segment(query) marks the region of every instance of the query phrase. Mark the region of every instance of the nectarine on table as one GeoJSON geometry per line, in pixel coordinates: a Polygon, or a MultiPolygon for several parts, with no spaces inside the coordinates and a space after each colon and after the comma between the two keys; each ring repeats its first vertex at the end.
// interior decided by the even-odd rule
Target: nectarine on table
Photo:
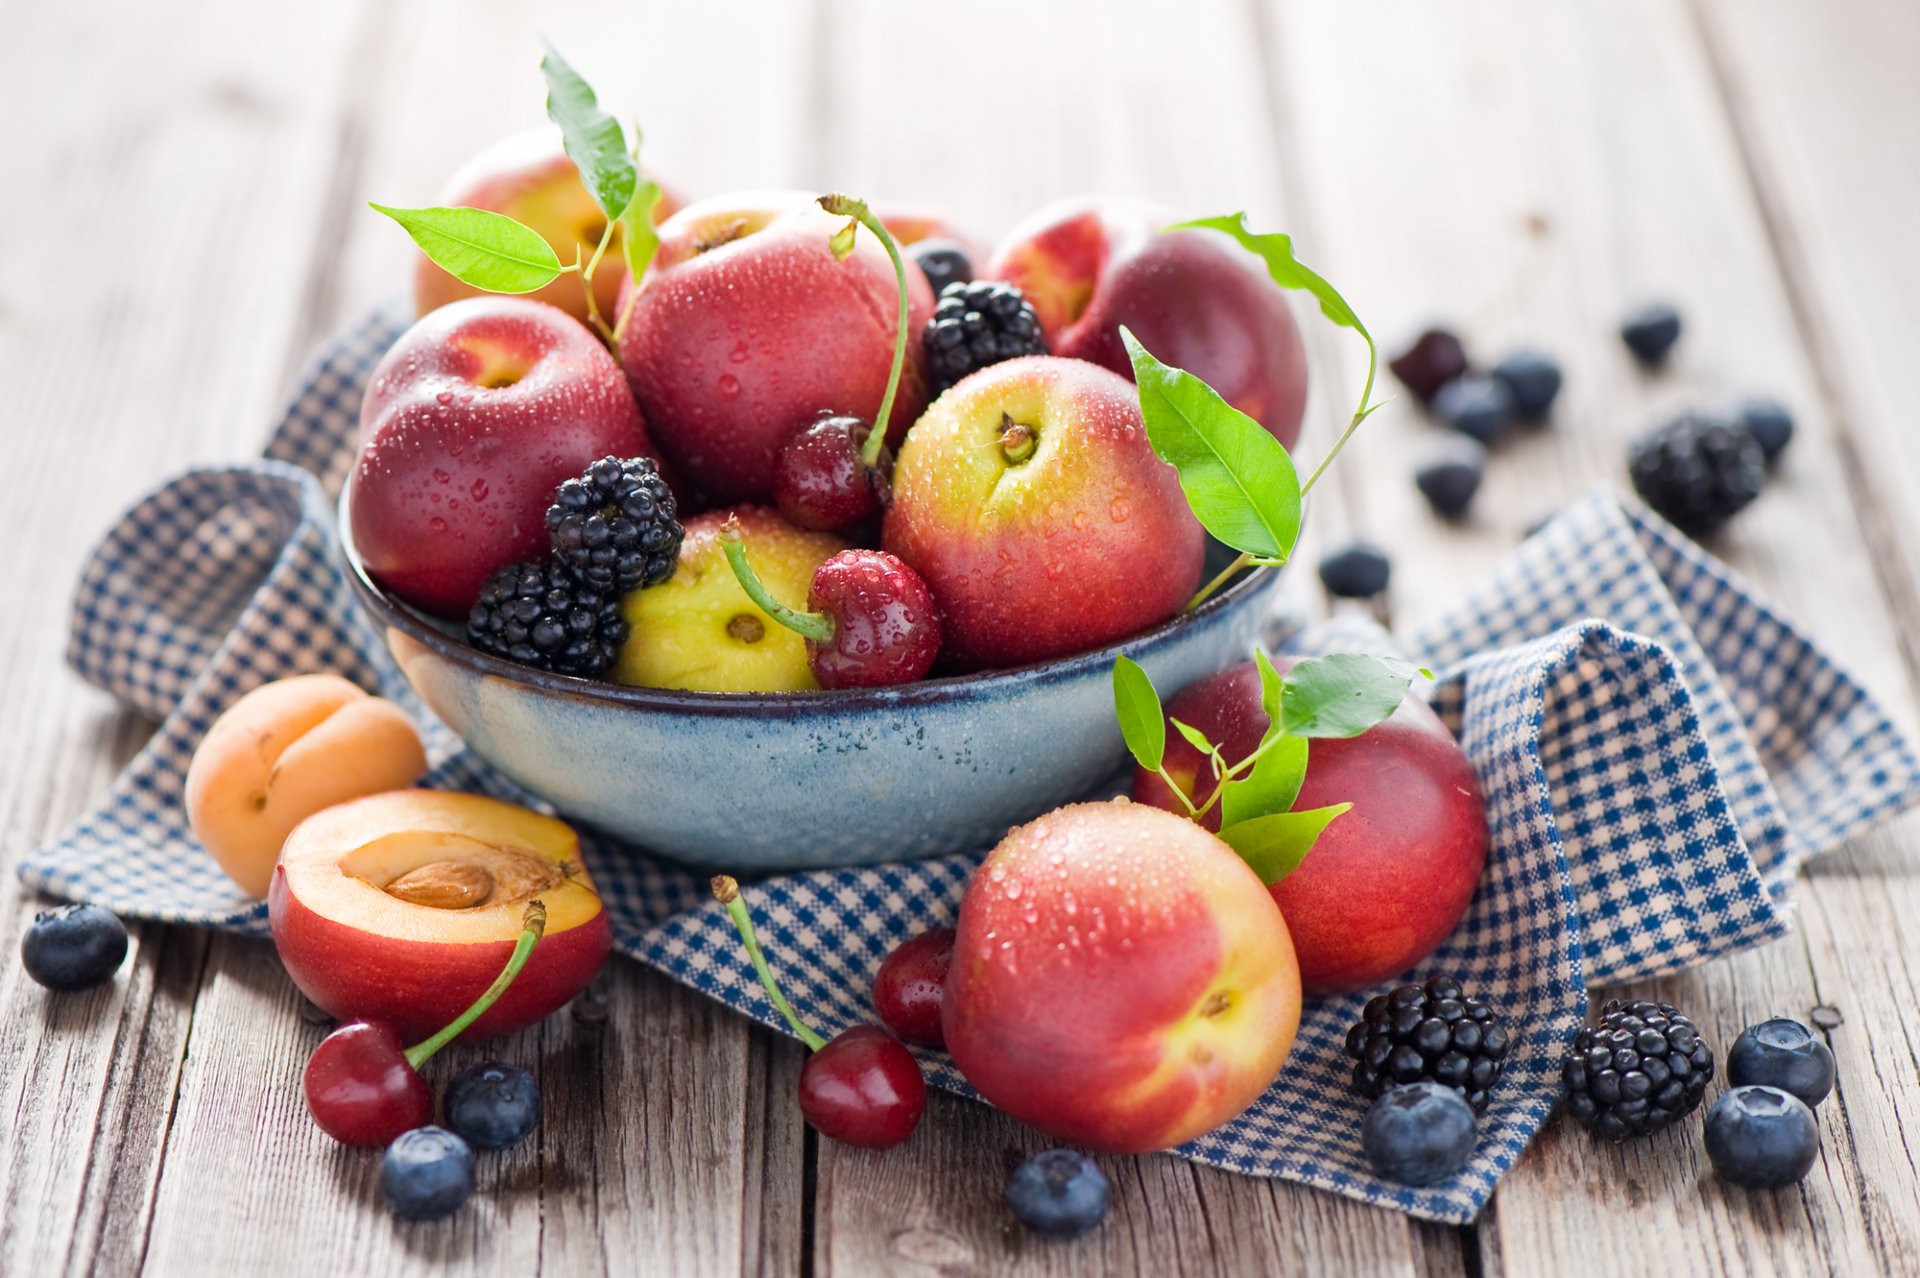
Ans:
{"type": "MultiPolygon", "coordinates": [[[[1299,811],[1346,802],[1353,808],[1328,825],[1302,863],[1270,888],[1292,934],[1304,985],[1309,993],[1338,993],[1380,984],[1412,968],[1451,935],[1473,897],[1487,855],[1488,837],[1484,801],[1472,764],[1435,713],[1411,690],[1391,717],[1351,739],[1315,739],[1310,742],[1304,782],[1294,805],[1299,811]]],[[[1250,661],[1218,672],[1185,688],[1168,703],[1167,715],[1203,732],[1231,766],[1254,752],[1268,726],[1257,667],[1250,661]]],[[[1164,764],[1167,771],[1198,805],[1210,798],[1215,785],[1205,757],[1178,733],[1169,732],[1164,764]]],[[[1175,812],[1183,809],[1158,775],[1136,769],[1133,798],[1175,812]]],[[[1217,805],[1205,817],[1217,827],[1217,805]]]]}
{"type": "Polygon", "coordinates": [[[943,1008],[944,1037],[957,1068],[987,1101],[1052,1136],[1107,1153],[1135,1153],[1168,1148],[1207,1132],[1239,1114],[1274,1081],[1292,1046],[1301,1008],[1301,986],[1287,925],[1259,878],[1231,848],[1193,822],[1151,807],[1120,801],[1068,805],[1011,832],[973,874],[961,906],[943,1008]]]}
{"type": "Polygon", "coordinates": [[[309,674],[272,681],[244,694],[215,721],[195,751],[185,780],[185,806],[191,829],[230,877],[251,897],[264,897],[286,837],[302,820],[327,807],[366,795],[412,786],[429,765],[415,725],[399,707],[334,674],[309,674]]]}
{"type": "Polygon", "coordinates": [[[506,1033],[541,1019],[572,999],[597,974],[611,947],[611,929],[605,910],[580,859],[578,837],[562,822],[500,799],[439,791],[409,790],[377,795],[327,809],[303,822],[287,840],[267,897],[275,947],[295,984],[323,1010],[338,1018],[358,1017],[391,1026],[406,1042],[423,1038],[451,1022],[491,984],[515,948],[529,903],[538,899],[546,910],[545,935],[513,986],[462,1036],[468,1041],[506,1033]]]}

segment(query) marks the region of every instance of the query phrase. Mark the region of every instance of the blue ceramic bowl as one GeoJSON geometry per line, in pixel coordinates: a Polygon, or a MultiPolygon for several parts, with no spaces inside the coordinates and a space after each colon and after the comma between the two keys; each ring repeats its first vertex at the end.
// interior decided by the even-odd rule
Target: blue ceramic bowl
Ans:
{"type": "Polygon", "coordinates": [[[340,534],[354,589],[413,689],[479,756],[566,815],[684,863],[741,872],[792,870],[920,858],[986,848],[1016,824],[1081,796],[1115,775],[1125,756],[1111,701],[1111,666],[1120,651],[1139,661],[1164,693],[1249,655],[1276,603],[1277,572],[1246,574],[1199,609],[1110,648],[1017,669],[934,679],[891,689],[752,694],[707,693],[628,687],[538,671],[482,653],[442,624],[400,603],[372,581],[349,540],[348,491],[341,496],[340,534]]]}

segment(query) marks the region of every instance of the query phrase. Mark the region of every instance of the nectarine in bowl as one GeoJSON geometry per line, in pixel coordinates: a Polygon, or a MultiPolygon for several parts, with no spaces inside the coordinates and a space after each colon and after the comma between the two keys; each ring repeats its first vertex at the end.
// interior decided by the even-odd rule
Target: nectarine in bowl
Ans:
{"type": "Polygon", "coordinates": [[[378,584],[353,546],[350,483],[341,498],[339,526],[348,575],[358,599],[413,689],[479,756],[564,815],[681,862],[738,873],[877,863],[984,849],[1013,827],[1117,777],[1126,755],[1114,715],[1110,671],[1119,652],[1140,662],[1160,688],[1177,688],[1248,655],[1276,608],[1278,573],[1245,573],[1196,609],[1111,646],[1016,668],[941,677],[887,688],[767,693],[698,692],[622,685],[544,672],[484,653],[463,640],[456,626],[408,606],[378,584]]]}

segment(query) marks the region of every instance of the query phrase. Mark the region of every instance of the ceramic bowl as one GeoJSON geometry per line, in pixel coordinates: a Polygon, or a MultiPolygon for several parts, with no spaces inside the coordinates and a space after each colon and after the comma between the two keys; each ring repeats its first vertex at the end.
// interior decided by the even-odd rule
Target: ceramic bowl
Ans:
{"type": "Polygon", "coordinates": [[[1111,667],[1122,651],[1141,663],[1164,694],[1248,655],[1276,604],[1277,572],[1246,574],[1194,612],[1097,652],[1008,670],[932,679],[892,689],[753,694],[704,693],[622,686],[538,671],[483,653],[464,642],[452,628],[397,601],[368,576],[348,533],[350,490],[341,497],[340,535],[352,586],[413,689],[480,757],[567,816],[683,863],[738,872],[807,869],[920,858],[986,848],[1014,825],[1084,795],[1115,775],[1125,758],[1112,704],[1111,667]]]}

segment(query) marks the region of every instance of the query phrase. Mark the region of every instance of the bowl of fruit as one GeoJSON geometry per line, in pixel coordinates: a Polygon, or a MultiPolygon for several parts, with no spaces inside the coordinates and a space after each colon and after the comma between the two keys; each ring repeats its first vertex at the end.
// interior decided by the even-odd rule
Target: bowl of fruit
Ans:
{"type": "Polygon", "coordinates": [[[1090,198],[1041,211],[975,273],[963,236],[921,212],[891,214],[844,195],[771,192],[712,198],[673,209],[629,156],[610,215],[566,267],[544,234],[512,220],[540,179],[484,180],[435,209],[386,209],[426,252],[414,323],[371,372],[339,525],[351,583],[413,689],[479,756],[565,814],[686,863],[760,871],[899,860],[966,851],[1115,777],[1126,753],[1115,715],[1114,665],[1124,654],[1162,686],[1180,686],[1248,655],[1277,604],[1276,566],[1293,544],[1304,488],[1287,457],[1305,401],[1305,357],[1277,272],[1224,224],[1174,229],[1172,215],[1145,205],[1090,198]],[[619,271],[618,291],[598,287],[595,269],[619,271]]]}

